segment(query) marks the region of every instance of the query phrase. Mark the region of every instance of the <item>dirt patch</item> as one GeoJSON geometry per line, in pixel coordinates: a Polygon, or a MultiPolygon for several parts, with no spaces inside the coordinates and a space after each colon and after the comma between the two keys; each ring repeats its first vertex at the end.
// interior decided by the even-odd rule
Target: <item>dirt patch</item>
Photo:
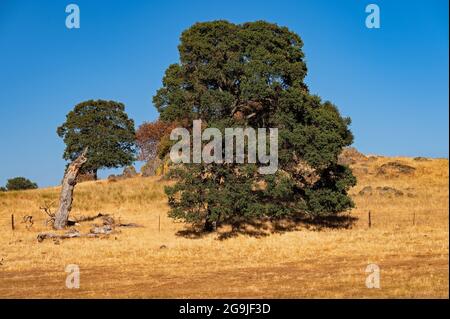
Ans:
{"type": "Polygon", "coordinates": [[[445,277],[448,272],[448,261],[442,254],[424,253],[409,256],[389,255],[379,262],[382,273],[382,289],[376,290],[367,289],[365,285],[366,275],[365,270],[367,263],[365,259],[348,256],[321,257],[269,264],[265,263],[252,266],[242,266],[238,264],[216,269],[209,263],[205,263],[205,270],[193,272],[188,268],[188,275],[171,272],[163,268],[153,269],[136,265],[120,269],[108,266],[100,267],[81,267],[81,276],[80,289],[69,289],[65,287],[66,274],[62,268],[43,269],[39,268],[19,271],[4,271],[4,277],[0,279],[0,296],[8,298],[26,297],[37,298],[118,298],[283,298],[326,297],[358,297],[383,296],[445,297],[447,293],[443,288],[445,277]],[[410,291],[398,291],[414,278],[419,278],[421,286],[410,291]],[[428,287],[436,288],[438,282],[440,290],[433,290],[428,287]],[[430,266],[434,276],[430,277],[430,266]]]}

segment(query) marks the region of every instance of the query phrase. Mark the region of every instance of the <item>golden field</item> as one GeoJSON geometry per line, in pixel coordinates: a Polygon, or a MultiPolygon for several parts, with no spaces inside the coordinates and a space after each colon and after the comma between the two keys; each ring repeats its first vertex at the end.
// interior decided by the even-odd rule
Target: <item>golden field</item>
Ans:
{"type": "Polygon", "coordinates": [[[94,215],[100,212],[112,214],[117,221],[141,223],[143,228],[122,229],[117,233],[104,238],[76,238],[63,240],[57,245],[50,239],[38,244],[36,237],[39,232],[51,230],[43,224],[47,216],[38,207],[59,198],[59,187],[28,191],[0,193],[0,298],[285,298],[449,298],[449,291],[449,197],[448,180],[449,166],[448,159],[418,160],[407,158],[371,157],[352,165],[359,184],[350,191],[357,207],[350,214],[358,219],[350,229],[308,227],[300,225],[296,231],[280,232],[257,238],[245,234],[219,241],[215,234],[193,239],[177,235],[177,231],[185,229],[185,225],[171,221],[167,216],[168,208],[162,187],[168,183],[157,177],[144,178],[140,177],[114,182],[104,180],[77,184],[72,216],[94,215]],[[404,163],[417,169],[412,173],[395,176],[377,174],[380,165],[394,161],[404,163]],[[381,270],[381,288],[369,289],[365,286],[367,264],[376,263],[381,270]],[[66,276],[65,267],[69,264],[77,264],[80,268],[80,289],[68,289],[65,285],[66,276]],[[378,193],[376,187],[392,187],[402,192],[403,196],[378,193]],[[23,215],[33,215],[34,224],[29,230],[21,221],[23,215]],[[372,186],[373,194],[358,194],[366,186],[372,186]],[[11,230],[11,214],[15,214],[16,230],[11,230]],[[368,214],[371,210],[372,227],[368,228],[368,214]]]}

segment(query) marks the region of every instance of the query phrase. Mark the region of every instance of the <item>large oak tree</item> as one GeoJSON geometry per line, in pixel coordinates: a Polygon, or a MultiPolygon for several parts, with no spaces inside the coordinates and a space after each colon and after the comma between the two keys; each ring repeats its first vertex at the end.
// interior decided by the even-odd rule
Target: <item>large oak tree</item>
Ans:
{"type": "Polygon", "coordinates": [[[354,139],[349,129],[350,119],[342,117],[334,104],[310,93],[304,81],[307,70],[302,50],[303,42],[298,35],[284,27],[262,21],[239,24],[235,24],[224,21],[213,21],[194,25],[182,33],[179,48],[180,62],[169,66],[163,79],[163,85],[157,92],[153,100],[162,120],[188,122],[199,118],[209,127],[271,127],[279,129],[279,168],[275,175],[259,175],[255,164],[192,164],[180,165],[173,171],[179,179],[175,185],[167,188],[171,217],[202,225],[209,230],[213,222],[224,223],[239,227],[242,223],[263,217],[277,218],[301,216],[325,216],[336,215],[353,207],[353,203],[347,193],[348,189],[355,184],[355,178],[348,167],[337,164],[337,159],[342,148],[351,144],[354,139]]]}

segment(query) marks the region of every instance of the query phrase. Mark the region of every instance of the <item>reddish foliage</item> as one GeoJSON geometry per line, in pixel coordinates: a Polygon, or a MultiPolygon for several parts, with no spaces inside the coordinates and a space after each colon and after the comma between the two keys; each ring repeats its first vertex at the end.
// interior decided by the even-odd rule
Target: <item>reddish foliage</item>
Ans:
{"type": "Polygon", "coordinates": [[[148,161],[153,159],[157,156],[159,143],[164,136],[170,135],[170,132],[176,127],[177,127],[176,123],[164,122],[160,120],[156,120],[156,121],[148,123],[148,122],[142,124],[138,129],[136,133],[136,141],[138,146],[140,150],[139,159],[142,160],[148,161]]]}

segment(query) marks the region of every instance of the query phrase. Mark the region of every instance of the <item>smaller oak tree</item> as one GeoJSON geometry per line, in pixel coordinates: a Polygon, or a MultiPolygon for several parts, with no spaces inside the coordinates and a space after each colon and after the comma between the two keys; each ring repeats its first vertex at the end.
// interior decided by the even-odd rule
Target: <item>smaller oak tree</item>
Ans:
{"type": "Polygon", "coordinates": [[[64,140],[66,147],[63,157],[64,159],[73,161],[81,154],[86,147],[90,148],[87,155],[88,159],[82,169],[83,173],[88,173],[93,175],[96,180],[97,176],[97,170],[103,168],[115,168],[132,164],[135,158],[135,136],[134,121],[128,117],[125,111],[125,107],[123,103],[113,101],[97,100],[89,100],[76,105],[74,109],[66,116],[66,122],[57,128],[57,134],[64,140]]]}

